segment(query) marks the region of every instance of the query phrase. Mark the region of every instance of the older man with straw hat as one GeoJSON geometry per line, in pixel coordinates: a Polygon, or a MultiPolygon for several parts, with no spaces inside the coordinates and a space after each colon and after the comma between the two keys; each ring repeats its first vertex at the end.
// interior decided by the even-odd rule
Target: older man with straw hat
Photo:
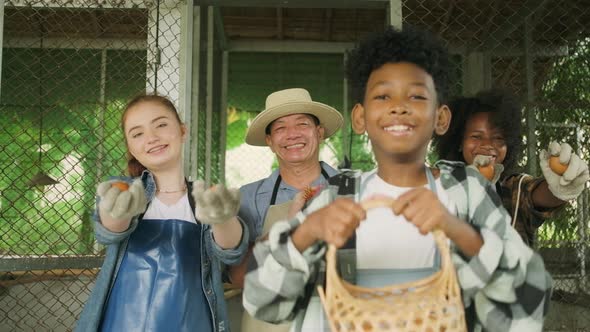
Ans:
{"type": "MultiPolygon", "coordinates": [[[[318,189],[327,184],[327,179],[338,172],[324,162],[319,162],[319,148],[322,141],[336,133],[343,123],[343,116],[334,108],[313,100],[307,90],[300,88],[293,88],[274,92],[267,97],[265,110],[258,114],[249,127],[246,136],[246,143],[257,146],[268,146],[276,156],[278,161],[278,168],[268,177],[241,187],[241,206],[238,214],[250,229],[250,243],[265,233],[275,221],[287,218],[303,207],[305,203],[318,189]]],[[[283,326],[279,327],[258,321],[254,322],[244,316],[242,331],[279,331],[288,328],[283,326]],[[258,324],[263,324],[274,328],[266,328],[258,324]]],[[[242,286],[246,268],[246,259],[241,266],[233,267],[230,273],[233,283],[242,286]]]]}

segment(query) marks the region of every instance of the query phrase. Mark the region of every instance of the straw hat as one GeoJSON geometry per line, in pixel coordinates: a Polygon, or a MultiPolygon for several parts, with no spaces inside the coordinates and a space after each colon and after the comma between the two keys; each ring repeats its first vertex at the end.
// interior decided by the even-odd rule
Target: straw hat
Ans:
{"type": "Polygon", "coordinates": [[[257,115],[248,129],[246,136],[246,143],[256,146],[267,146],[265,139],[267,126],[275,120],[284,116],[295,114],[311,114],[317,117],[321,125],[325,131],[324,137],[327,138],[334,134],[343,124],[343,117],[336,109],[325,104],[313,101],[308,91],[301,88],[292,88],[275,92],[269,95],[266,100],[266,109],[257,115]]]}

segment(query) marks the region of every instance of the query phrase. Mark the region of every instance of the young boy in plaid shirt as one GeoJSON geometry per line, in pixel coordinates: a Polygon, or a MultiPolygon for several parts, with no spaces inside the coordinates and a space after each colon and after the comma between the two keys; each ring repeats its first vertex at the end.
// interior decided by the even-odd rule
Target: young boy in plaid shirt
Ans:
{"type": "Polygon", "coordinates": [[[425,165],[427,148],[433,134],[442,135],[449,127],[450,111],[445,104],[448,87],[448,53],[441,43],[431,35],[420,30],[407,28],[402,31],[390,28],[365,40],[348,55],[347,74],[356,103],[352,112],[353,128],[357,134],[368,133],[378,168],[369,172],[346,172],[331,179],[330,186],[321,192],[306,209],[292,219],[275,223],[267,239],[256,244],[246,279],[243,303],[248,312],[259,319],[271,322],[281,322],[295,319],[292,331],[316,331],[329,329],[315,290],[323,271],[326,243],[340,247],[355,245],[355,278],[358,284],[366,286],[379,286],[371,276],[375,273],[388,283],[407,281],[397,277],[418,271],[410,279],[421,278],[437,269],[437,253],[431,230],[443,230],[451,242],[452,256],[462,291],[468,327],[470,331],[541,331],[550,300],[552,280],[546,271],[541,258],[525,245],[509,224],[510,218],[490,185],[476,170],[467,167],[462,163],[441,161],[432,168],[425,165]],[[386,197],[396,199],[392,209],[382,208],[364,211],[359,202],[374,197],[386,197]]]}

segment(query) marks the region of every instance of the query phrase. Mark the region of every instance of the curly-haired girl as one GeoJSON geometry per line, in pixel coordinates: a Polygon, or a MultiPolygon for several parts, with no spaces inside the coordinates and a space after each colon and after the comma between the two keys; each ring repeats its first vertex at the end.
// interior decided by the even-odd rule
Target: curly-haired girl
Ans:
{"type": "Polygon", "coordinates": [[[566,143],[559,144],[555,142],[550,143],[547,151],[543,150],[540,154],[540,165],[544,176],[535,178],[523,173],[519,173],[517,163],[519,159],[522,143],[521,120],[521,106],[515,96],[501,89],[493,89],[479,92],[475,97],[463,97],[452,100],[449,104],[452,114],[451,125],[446,134],[435,138],[434,147],[440,159],[464,162],[478,168],[484,166],[492,165],[494,170],[491,180],[495,185],[494,187],[502,199],[504,207],[512,214],[512,224],[529,247],[535,244],[536,232],[546,219],[552,215],[569,200],[576,198],[582,192],[589,177],[587,164],[573,152],[571,146],[566,143]],[[569,165],[563,174],[559,175],[550,169],[548,161],[551,156],[558,156],[561,163],[569,165]]]}

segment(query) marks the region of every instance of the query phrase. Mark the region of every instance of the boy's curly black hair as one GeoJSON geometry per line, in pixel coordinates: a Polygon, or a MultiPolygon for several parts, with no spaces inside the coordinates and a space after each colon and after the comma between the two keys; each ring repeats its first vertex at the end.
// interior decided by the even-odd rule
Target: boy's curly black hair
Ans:
{"type": "Polygon", "coordinates": [[[446,134],[434,138],[433,145],[435,151],[440,159],[465,162],[460,147],[463,140],[467,122],[473,115],[479,112],[489,112],[491,116],[491,120],[495,128],[499,128],[503,134],[507,147],[507,153],[503,163],[505,169],[503,175],[509,175],[517,172],[517,164],[520,157],[522,144],[521,129],[521,105],[518,99],[511,93],[503,89],[497,88],[479,92],[473,97],[462,97],[451,100],[448,105],[451,111],[452,115],[450,126],[446,134]]]}
{"type": "Polygon", "coordinates": [[[399,30],[393,27],[388,27],[385,31],[370,35],[349,52],[346,64],[346,75],[351,88],[351,95],[355,103],[363,103],[367,82],[371,73],[386,63],[392,63],[407,62],[415,64],[432,76],[436,90],[439,104],[444,104],[448,95],[449,87],[449,72],[450,64],[448,51],[441,41],[432,34],[412,26],[404,26],[403,30],[399,30]]]}

